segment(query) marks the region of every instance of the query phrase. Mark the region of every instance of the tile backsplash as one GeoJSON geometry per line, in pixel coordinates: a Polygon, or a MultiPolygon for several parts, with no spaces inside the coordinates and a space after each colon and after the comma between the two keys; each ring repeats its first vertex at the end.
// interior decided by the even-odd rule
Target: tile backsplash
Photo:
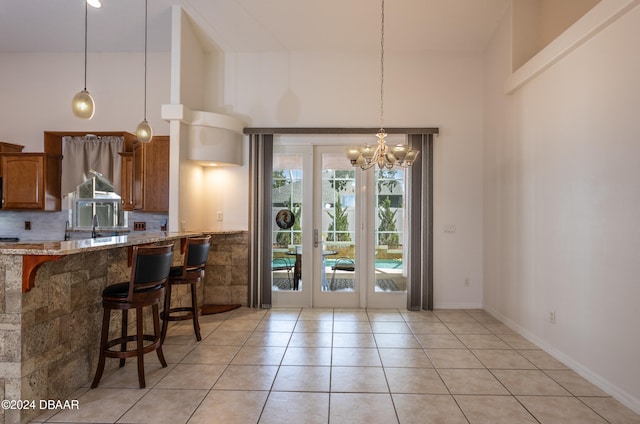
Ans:
{"type": "MultiPolygon", "coordinates": [[[[6,211],[0,210],[0,237],[16,237],[23,241],[59,241],[64,240],[65,228],[68,217],[68,210],[63,210],[58,212],[22,211],[6,211]],[[25,230],[25,221],[30,221],[31,230],[25,230]]],[[[128,219],[129,229],[132,233],[134,222],[146,222],[146,230],[141,232],[137,231],[135,233],[152,232],[156,232],[161,231],[161,227],[167,220],[167,214],[163,213],[128,212],[128,219]]],[[[90,237],[90,231],[86,236],[82,233],[71,233],[73,239],[86,238],[90,237]]],[[[101,235],[108,236],[107,231],[100,231],[101,235]]]]}

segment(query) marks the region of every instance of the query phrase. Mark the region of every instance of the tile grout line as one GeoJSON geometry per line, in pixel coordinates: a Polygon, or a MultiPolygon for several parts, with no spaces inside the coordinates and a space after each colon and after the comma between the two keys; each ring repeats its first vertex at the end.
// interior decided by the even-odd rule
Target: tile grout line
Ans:
{"type": "MultiPolygon", "coordinates": [[[[454,321],[448,323],[442,320],[448,318],[443,314],[442,319],[435,313],[431,316],[438,320],[434,323],[442,324],[457,341],[462,345],[459,349],[469,353],[474,359],[480,363],[481,368],[460,368],[456,367],[450,368],[436,367],[431,357],[427,351],[428,345],[417,336],[424,333],[417,333],[415,328],[419,326],[413,327],[409,323],[418,321],[410,321],[411,316],[403,313],[398,310],[392,310],[400,315],[401,321],[379,319],[373,312],[365,309],[366,321],[358,319],[352,321],[357,330],[364,330],[364,326],[358,326],[360,322],[366,322],[370,330],[377,356],[385,381],[387,392],[390,398],[396,420],[400,422],[401,415],[398,410],[392,389],[387,368],[412,368],[412,366],[404,367],[397,362],[391,362],[389,367],[385,365],[381,349],[394,349],[393,343],[397,342],[392,338],[385,340],[383,336],[389,334],[410,334],[412,339],[416,340],[419,346],[419,350],[424,353],[429,362],[430,367],[438,377],[441,384],[443,385],[447,392],[446,396],[453,400],[455,406],[467,422],[471,422],[473,415],[468,415],[462,408],[456,396],[462,397],[469,396],[481,397],[488,396],[504,397],[514,399],[522,410],[536,422],[540,423],[542,420],[534,415],[533,410],[537,410],[537,406],[531,411],[519,398],[533,398],[560,397],[568,399],[572,398],[578,401],[582,407],[586,407],[585,411],[589,411],[607,423],[611,422],[590,406],[583,398],[613,398],[605,394],[607,396],[586,396],[580,397],[567,387],[572,387],[572,380],[568,380],[563,384],[551,375],[549,373],[556,370],[552,368],[543,368],[554,365],[544,361],[544,358],[533,356],[540,365],[534,363],[527,357],[522,354],[521,351],[537,351],[542,349],[517,349],[518,343],[518,338],[511,339],[511,344],[501,337],[501,335],[492,330],[486,324],[486,322],[479,321],[479,314],[473,314],[466,311],[455,311],[462,312],[472,319],[474,324],[478,324],[489,331],[491,335],[502,341],[508,347],[502,348],[475,348],[475,350],[463,342],[456,332],[454,332],[448,324],[454,324],[454,321]],[[481,394],[468,394],[462,393],[455,396],[449,387],[446,383],[440,370],[446,369],[479,369],[486,370],[505,390],[507,394],[501,395],[481,394]],[[540,394],[526,395],[516,395],[497,377],[496,372],[501,370],[518,371],[534,371],[539,372],[568,393],[567,395],[552,395],[544,394],[546,390],[540,394]],[[514,352],[534,368],[522,368],[521,362],[495,362],[496,360],[501,361],[501,357],[497,356],[486,364],[480,358],[485,356],[478,354],[486,350],[514,352]],[[378,322],[388,323],[395,322],[400,322],[408,329],[409,333],[399,332],[393,332],[389,329],[396,327],[382,325],[378,326],[384,331],[374,331],[374,324],[378,322]],[[496,367],[490,368],[490,364],[497,365],[495,364],[506,366],[507,368],[496,367]],[[393,341],[392,345],[385,347],[380,345],[380,343],[387,344],[391,341],[393,341]],[[509,368],[509,366],[515,367],[517,368],[509,368]]],[[[245,338],[237,346],[233,345],[236,349],[232,356],[228,359],[225,358],[225,363],[220,362],[221,370],[215,380],[202,398],[188,415],[185,422],[190,420],[204,404],[207,399],[217,391],[214,388],[224,374],[230,367],[232,363],[239,355],[243,348],[252,347],[266,349],[279,346],[270,344],[270,338],[266,336],[266,333],[287,333],[288,335],[284,349],[276,367],[276,371],[268,389],[266,390],[250,390],[257,392],[266,392],[266,396],[262,405],[256,422],[263,418],[268,410],[267,404],[271,398],[272,394],[280,392],[303,393],[325,393],[322,389],[321,391],[311,390],[287,390],[275,391],[276,382],[285,365],[285,358],[290,349],[295,348],[291,344],[298,324],[304,321],[313,321],[324,322],[325,320],[320,314],[318,319],[304,320],[304,313],[306,308],[298,308],[296,316],[293,326],[290,330],[282,331],[278,331],[277,328],[285,328],[284,326],[278,327],[277,321],[279,321],[276,314],[270,317],[272,311],[267,311],[261,315],[256,324],[245,338]],[[259,331],[262,325],[269,323],[271,317],[276,329],[272,332],[268,325],[264,331],[259,331]],[[256,335],[259,333],[265,333],[261,341],[256,335]],[[254,336],[256,345],[250,345],[251,341],[254,336]]],[[[336,308],[332,308],[330,317],[331,321],[331,339],[329,345],[329,380],[327,408],[327,422],[331,421],[334,368],[334,360],[338,358],[334,356],[334,351],[339,347],[335,345],[336,335],[349,334],[352,333],[336,333],[336,308]]],[[[198,346],[203,346],[199,343],[196,343],[187,350],[175,363],[171,364],[173,368],[152,385],[145,388],[146,392],[122,413],[119,417],[115,418],[114,423],[124,418],[124,416],[142,404],[143,399],[147,399],[153,391],[159,391],[170,390],[170,388],[164,388],[158,387],[163,380],[175,369],[185,361],[187,357],[195,351],[198,346]]],[[[226,322],[231,322],[236,318],[241,320],[253,316],[258,319],[258,315],[251,315],[247,314],[230,314],[225,316],[220,323],[211,329],[203,340],[211,336],[226,322]]],[[[299,331],[300,334],[316,333],[321,334],[322,324],[317,327],[311,327],[316,331],[299,331]]],[[[410,394],[414,394],[428,396],[435,396],[436,393],[430,394],[426,392],[412,390],[410,394]]],[[[371,366],[366,364],[362,365],[357,361],[350,365],[340,365],[347,367],[366,367],[371,366]]],[[[60,410],[51,416],[45,419],[44,422],[53,422],[54,417],[60,413],[60,410]]],[[[247,390],[238,388],[239,389],[220,389],[219,391],[233,392],[247,390]]],[[[363,392],[359,389],[358,391],[343,393],[364,394],[374,394],[374,392],[363,392]]],[[[114,390],[120,390],[120,387],[104,387],[101,389],[114,390]]],[[[406,351],[411,349],[411,347],[403,346],[396,348],[406,351]]],[[[350,326],[346,324],[338,329],[347,330],[350,326]]],[[[299,347],[308,348],[306,340],[299,347]]],[[[430,348],[436,350],[446,350],[455,348],[430,348]]],[[[346,347],[346,349],[357,349],[365,347],[357,345],[361,347],[346,347]]],[[[117,372],[119,368],[115,368],[110,375],[112,375],[117,372]]],[[[185,386],[185,388],[174,390],[193,390],[185,386]]],[[[249,363],[236,365],[252,365],[253,359],[249,363]]],[[[568,368],[561,371],[576,372],[568,368]]],[[[302,365],[305,366],[319,366],[315,362],[311,365],[302,365]]],[[[90,391],[86,390],[79,397],[88,393],[90,391]]],[[[582,386],[576,386],[579,393],[582,386]]],[[[502,357],[510,361],[510,356],[502,357]]],[[[399,396],[405,393],[400,392],[395,394],[399,396]]],[[[73,423],[81,421],[70,420],[69,422],[73,423]]],[[[351,322],[349,320],[339,320],[342,322],[351,322]]],[[[397,341],[404,341],[404,337],[397,341]]],[[[262,365],[256,362],[255,366],[262,365]]],[[[201,361],[196,361],[197,366],[201,361]]],[[[425,320],[425,324],[431,321],[425,320]]],[[[370,334],[367,331],[363,334],[370,334]]],[[[418,368],[425,368],[419,365],[418,368]]],[[[281,343],[279,338],[277,343],[281,343]]],[[[541,400],[535,402],[544,402],[541,400]]],[[[456,331],[460,331],[459,327],[456,331]]],[[[477,339],[473,341],[481,341],[477,339]]],[[[564,380],[563,376],[560,380],[564,380]]],[[[413,359],[411,364],[414,364],[413,359]]]]}

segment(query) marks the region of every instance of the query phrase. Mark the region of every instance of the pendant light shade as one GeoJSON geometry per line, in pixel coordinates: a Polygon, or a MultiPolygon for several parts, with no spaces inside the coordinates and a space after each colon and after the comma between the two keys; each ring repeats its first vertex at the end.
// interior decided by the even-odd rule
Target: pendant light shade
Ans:
{"type": "Polygon", "coordinates": [[[75,94],[72,100],[72,110],[74,115],[79,118],[88,120],[92,118],[94,114],[95,110],[95,103],[93,98],[89,92],[85,89],[75,94]]]}
{"type": "Polygon", "coordinates": [[[92,119],[95,112],[95,103],[93,98],[87,90],[86,88],[87,62],[87,32],[88,27],[87,23],[88,11],[88,6],[85,2],[85,21],[84,44],[84,89],[75,95],[72,100],[72,111],[75,116],[82,119],[92,119]]]}
{"type": "Polygon", "coordinates": [[[95,8],[101,8],[102,6],[102,4],[100,0],[86,0],[87,3],[91,6],[95,8]]]}
{"type": "Polygon", "coordinates": [[[147,0],[145,0],[145,36],[144,59],[144,117],[143,121],[138,124],[136,131],[137,140],[141,142],[151,142],[153,135],[153,131],[150,125],[147,120],[146,110],[147,108],[147,41],[148,23],[147,0]]]}
{"type": "Polygon", "coordinates": [[[153,131],[150,125],[146,119],[138,124],[136,131],[136,136],[138,141],[143,142],[151,142],[153,135],[153,131]]]}

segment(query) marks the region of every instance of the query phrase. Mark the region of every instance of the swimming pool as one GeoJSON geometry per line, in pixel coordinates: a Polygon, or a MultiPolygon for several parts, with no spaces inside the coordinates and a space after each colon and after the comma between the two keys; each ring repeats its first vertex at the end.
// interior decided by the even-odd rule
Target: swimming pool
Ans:
{"type": "MultiPolygon", "coordinates": [[[[402,269],[402,259],[375,259],[375,269],[402,269]]],[[[325,266],[330,267],[334,265],[337,259],[329,258],[325,258],[325,266]]]]}
{"type": "MultiPolygon", "coordinates": [[[[403,264],[401,259],[376,259],[375,264],[375,269],[384,269],[395,270],[402,269],[403,264]]],[[[272,260],[272,266],[275,271],[279,268],[293,267],[295,264],[295,258],[276,258],[272,260]]],[[[333,267],[337,259],[333,258],[325,258],[325,267],[333,267]]]]}

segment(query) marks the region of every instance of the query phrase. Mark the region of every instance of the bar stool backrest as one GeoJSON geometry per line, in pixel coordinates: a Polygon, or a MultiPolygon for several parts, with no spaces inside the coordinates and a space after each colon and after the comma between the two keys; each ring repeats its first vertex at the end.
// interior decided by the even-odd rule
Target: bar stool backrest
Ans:
{"type": "Polygon", "coordinates": [[[185,272],[203,270],[206,265],[210,248],[210,236],[203,237],[198,237],[188,238],[187,241],[185,257],[185,272]]]}
{"type": "Polygon", "coordinates": [[[128,300],[132,301],[136,293],[142,293],[157,288],[159,289],[163,287],[169,275],[173,254],[173,244],[149,247],[144,247],[134,246],[133,251],[131,278],[129,286],[128,300]]]}

